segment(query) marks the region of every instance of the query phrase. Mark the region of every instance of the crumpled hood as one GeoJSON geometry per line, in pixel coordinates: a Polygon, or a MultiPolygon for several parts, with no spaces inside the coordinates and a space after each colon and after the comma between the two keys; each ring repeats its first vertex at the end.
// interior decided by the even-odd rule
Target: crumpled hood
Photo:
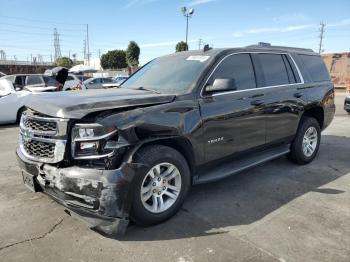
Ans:
{"type": "Polygon", "coordinates": [[[80,119],[90,113],[100,111],[133,106],[159,104],[171,102],[176,97],[173,95],[157,94],[141,90],[138,90],[123,88],[117,89],[107,89],[87,90],[63,92],[41,93],[33,94],[28,96],[24,103],[26,107],[47,115],[54,117],[76,119],[80,119]]]}

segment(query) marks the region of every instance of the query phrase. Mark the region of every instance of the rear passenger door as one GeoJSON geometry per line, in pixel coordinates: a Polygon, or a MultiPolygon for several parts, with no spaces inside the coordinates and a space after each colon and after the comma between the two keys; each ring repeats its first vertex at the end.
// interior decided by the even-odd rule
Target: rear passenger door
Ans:
{"type": "Polygon", "coordinates": [[[206,161],[216,160],[235,153],[244,151],[265,144],[265,138],[264,99],[262,90],[257,89],[254,69],[250,54],[246,53],[230,54],[218,63],[216,68],[214,69],[206,83],[199,100],[202,119],[203,141],[206,157],[206,161]],[[205,92],[205,88],[212,85],[216,79],[229,79],[233,79],[237,90],[226,92],[209,93],[205,92]]]}
{"type": "Polygon", "coordinates": [[[254,56],[258,61],[260,73],[262,77],[262,83],[258,88],[264,91],[265,103],[266,129],[266,143],[273,143],[290,139],[293,137],[297,130],[299,119],[299,115],[302,111],[305,104],[305,93],[301,78],[298,73],[295,63],[289,54],[260,53],[254,56]]]}

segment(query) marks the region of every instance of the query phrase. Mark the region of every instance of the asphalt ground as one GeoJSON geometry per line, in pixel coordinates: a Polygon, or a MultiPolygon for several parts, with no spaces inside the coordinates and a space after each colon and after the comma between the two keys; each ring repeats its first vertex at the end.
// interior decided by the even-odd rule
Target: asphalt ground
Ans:
{"type": "Polygon", "coordinates": [[[32,193],[23,185],[14,152],[17,142],[18,126],[0,126],[0,261],[175,261],[179,262],[194,261],[350,261],[350,162],[349,158],[350,144],[350,116],[342,109],[345,93],[338,92],[336,96],[337,111],[336,116],[330,127],[323,133],[320,151],[314,162],[305,166],[298,166],[291,163],[284,157],[246,171],[224,180],[215,183],[197,186],[192,189],[183,207],[176,216],[163,224],[146,228],[131,226],[124,237],[118,240],[107,238],[89,229],[87,225],[65,213],[64,208],[43,193],[32,193]]]}

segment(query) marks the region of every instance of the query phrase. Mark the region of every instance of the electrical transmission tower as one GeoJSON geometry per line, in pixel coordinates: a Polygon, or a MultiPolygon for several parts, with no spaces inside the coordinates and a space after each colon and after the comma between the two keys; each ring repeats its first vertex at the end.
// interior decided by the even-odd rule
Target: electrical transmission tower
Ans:
{"type": "Polygon", "coordinates": [[[319,53],[320,55],[323,51],[323,42],[325,29],[325,25],[322,21],[320,24],[320,30],[319,28],[320,34],[319,38],[320,36],[319,49],[319,53]]]}
{"type": "Polygon", "coordinates": [[[6,54],[4,50],[0,50],[0,60],[5,61],[6,59],[6,54]]]}
{"type": "Polygon", "coordinates": [[[54,57],[54,61],[57,61],[57,59],[62,57],[61,54],[60,43],[59,39],[59,35],[56,28],[54,28],[54,46],[55,52],[54,57]]]}

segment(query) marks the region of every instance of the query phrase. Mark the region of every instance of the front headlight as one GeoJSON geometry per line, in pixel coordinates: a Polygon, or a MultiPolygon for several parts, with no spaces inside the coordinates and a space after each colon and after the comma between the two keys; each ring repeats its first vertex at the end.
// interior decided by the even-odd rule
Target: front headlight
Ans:
{"type": "Polygon", "coordinates": [[[115,128],[107,128],[99,124],[76,124],[72,130],[72,154],[73,158],[78,159],[96,159],[105,157],[110,155],[114,150],[109,150],[105,146],[112,137],[114,137],[117,131],[115,128]]]}

